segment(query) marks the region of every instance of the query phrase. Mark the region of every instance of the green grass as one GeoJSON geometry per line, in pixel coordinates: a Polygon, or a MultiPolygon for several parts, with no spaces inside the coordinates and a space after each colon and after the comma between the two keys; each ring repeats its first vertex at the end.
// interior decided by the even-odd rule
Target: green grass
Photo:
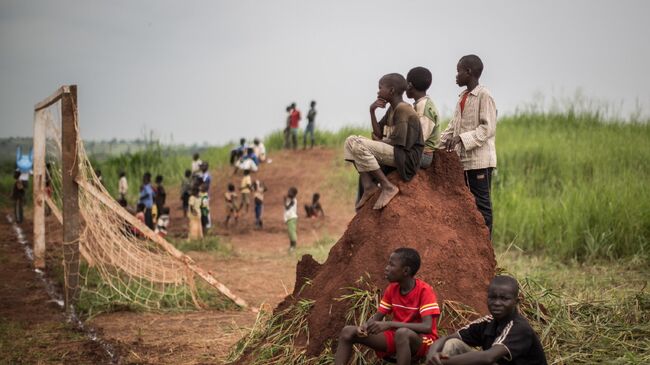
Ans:
{"type": "MultiPolygon", "coordinates": [[[[319,130],[315,130],[315,145],[320,146],[336,148],[340,148],[342,150],[345,139],[350,135],[364,135],[370,138],[370,129],[357,126],[345,126],[337,131],[319,130]]],[[[282,149],[284,144],[284,136],[281,130],[272,133],[263,139],[266,147],[268,151],[278,150],[282,149]]],[[[298,136],[299,147],[302,148],[303,136],[303,131],[301,130],[298,136]]]]}
{"type": "Polygon", "coordinates": [[[601,120],[597,113],[576,115],[568,112],[555,114],[525,114],[502,118],[497,128],[498,171],[493,180],[494,230],[494,242],[501,246],[513,244],[526,250],[541,251],[558,258],[584,260],[641,256],[648,258],[650,253],[650,189],[646,186],[650,180],[650,124],[609,122],[601,120]]]}
{"type": "Polygon", "coordinates": [[[185,239],[171,239],[170,242],[173,243],[176,248],[184,252],[195,251],[209,252],[217,254],[221,256],[231,256],[233,253],[232,245],[223,243],[218,236],[207,236],[202,239],[189,241],[185,239]]]}

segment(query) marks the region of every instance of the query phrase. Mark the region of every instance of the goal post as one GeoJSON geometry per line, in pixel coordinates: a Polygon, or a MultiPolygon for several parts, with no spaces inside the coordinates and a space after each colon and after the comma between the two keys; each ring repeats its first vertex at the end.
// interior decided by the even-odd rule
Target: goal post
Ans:
{"type": "Polygon", "coordinates": [[[41,269],[45,267],[45,215],[47,170],[45,161],[46,149],[46,132],[45,119],[41,113],[50,106],[60,101],[61,106],[62,190],[63,258],[65,291],[64,296],[66,309],[75,304],[78,292],[80,256],[79,249],[80,218],[78,185],[76,181],[79,170],[77,144],[78,136],[77,85],[69,85],[61,87],[49,97],[36,104],[34,108],[34,184],[33,188],[34,214],[34,266],[41,269]]]}

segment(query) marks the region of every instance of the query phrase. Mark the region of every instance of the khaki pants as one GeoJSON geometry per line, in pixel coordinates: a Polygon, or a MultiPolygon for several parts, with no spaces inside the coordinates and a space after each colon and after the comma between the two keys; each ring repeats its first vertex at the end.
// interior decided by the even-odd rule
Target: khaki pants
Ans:
{"type": "Polygon", "coordinates": [[[356,169],[360,172],[366,172],[378,170],[382,164],[395,167],[394,154],[394,147],[384,142],[372,140],[362,136],[350,136],[345,140],[344,151],[344,158],[345,160],[354,162],[356,169]]]}

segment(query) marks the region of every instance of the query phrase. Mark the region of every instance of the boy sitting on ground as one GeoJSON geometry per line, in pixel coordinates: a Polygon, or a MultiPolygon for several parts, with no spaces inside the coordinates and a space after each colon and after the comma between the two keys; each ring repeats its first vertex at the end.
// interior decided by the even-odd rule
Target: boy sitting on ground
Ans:
{"type": "Polygon", "coordinates": [[[373,129],[373,140],[360,136],[351,136],[346,139],[343,159],[353,162],[360,176],[364,191],[356,206],[359,210],[379,189],[372,178],[379,182],[381,189],[381,193],[373,208],[382,210],[399,191],[398,187],[391,183],[380,169],[380,165],[395,166],[403,180],[410,181],[419,167],[424,144],[419,118],[411,106],[403,101],[402,96],[407,87],[406,81],[402,75],[394,73],[383,76],[380,80],[377,100],[371,104],[370,109],[371,120],[373,129]],[[384,108],[390,102],[390,107],[382,120],[378,123],[374,112],[378,108],[384,108]]]}
{"type": "Polygon", "coordinates": [[[363,326],[345,326],[341,332],[335,357],[335,365],[346,365],[351,355],[353,344],[359,343],[374,349],[380,358],[395,354],[398,365],[411,364],[412,358],[420,358],[425,356],[430,345],[438,338],[437,329],[437,321],[440,311],[434,291],[428,284],[414,277],[420,266],[420,257],[417,251],[411,248],[399,248],[390,255],[384,274],[390,283],[385,291],[377,312],[363,326]],[[392,314],[392,321],[383,321],[384,316],[392,314]]]}
{"type": "Polygon", "coordinates": [[[314,193],[313,195],[311,204],[305,204],[305,209],[307,217],[308,218],[313,218],[324,217],[324,211],[321,204],[320,203],[320,194],[318,193],[314,193]]]}
{"type": "Polygon", "coordinates": [[[526,319],[519,314],[517,309],[519,289],[517,281],[513,278],[508,276],[496,276],[489,285],[487,304],[491,315],[479,319],[464,327],[454,334],[439,339],[431,347],[427,355],[427,364],[431,365],[480,364],[546,365],[547,363],[542,346],[537,336],[526,319]],[[476,350],[469,346],[480,346],[482,351],[476,350]]]}
{"type": "Polygon", "coordinates": [[[440,137],[438,118],[438,112],[435,105],[432,100],[426,93],[432,82],[432,74],[427,68],[421,67],[415,67],[408,72],[406,80],[408,84],[406,91],[407,97],[415,100],[414,108],[420,120],[425,145],[420,164],[420,168],[426,168],[431,165],[433,158],[433,152],[436,148],[440,137]]]}

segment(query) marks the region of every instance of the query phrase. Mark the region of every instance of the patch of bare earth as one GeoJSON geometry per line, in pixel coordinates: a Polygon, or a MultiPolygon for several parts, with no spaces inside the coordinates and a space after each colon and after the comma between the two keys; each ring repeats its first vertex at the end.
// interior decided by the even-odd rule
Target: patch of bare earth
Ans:
{"type": "MultiPolygon", "coordinates": [[[[299,190],[298,248],[309,247],[324,239],[336,240],[340,237],[354,214],[353,203],[348,201],[332,183],[331,172],[337,152],[330,149],[316,148],[312,150],[281,151],[271,155],[272,163],[263,165],[253,178],[262,180],[270,190],[265,194],[264,229],[260,230],[254,228],[254,209],[252,205],[247,213],[243,211],[236,225],[224,227],[225,212],[223,196],[229,181],[238,186],[242,176],[240,172],[235,175],[230,167],[214,171],[210,192],[213,227],[208,234],[217,236],[232,247],[232,254],[226,255],[207,252],[189,252],[190,256],[202,267],[212,272],[216,278],[255,307],[266,304],[273,308],[294,290],[296,264],[300,255],[288,253],[289,244],[283,217],[283,197],[291,185],[299,190]],[[319,192],[327,216],[323,219],[306,219],[303,207],[315,192],[319,192]]],[[[123,361],[130,363],[155,364],[212,364],[222,362],[232,345],[251,328],[257,315],[251,311],[223,311],[207,310],[182,314],[159,313],[109,313],[92,318],[92,325],[102,329],[103,337],[130,350],[123,352],[123,361]]],[[[187,223],[182,213],[178,187],[167,187],[167,201],[172,211],[170,237],[186,237],[187,223]]]]}

